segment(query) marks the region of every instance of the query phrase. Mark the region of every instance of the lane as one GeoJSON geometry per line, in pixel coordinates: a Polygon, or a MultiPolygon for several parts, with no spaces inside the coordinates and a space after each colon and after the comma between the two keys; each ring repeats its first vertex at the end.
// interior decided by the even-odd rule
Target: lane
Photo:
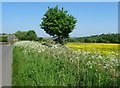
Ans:
{"type": "Polygon", "coordinates": [[[12,78],[12,51],[14,46],[12,45],[6,45],[2,46],[2,86],[11,86],[12,78]]]}
{"type": "Polygon", "coordinates": [[[2,46],[0,46],[0,88],[2,87],[2,46]]]}

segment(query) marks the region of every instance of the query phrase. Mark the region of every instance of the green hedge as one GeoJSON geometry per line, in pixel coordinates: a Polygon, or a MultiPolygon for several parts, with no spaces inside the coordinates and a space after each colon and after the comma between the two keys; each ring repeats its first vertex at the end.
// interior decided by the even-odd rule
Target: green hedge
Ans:
{"type": "Polygon", "coordinates": [[[3,36],[1,37],[0,38],[0,42],[7,42],[7,36],[3,36]]]}

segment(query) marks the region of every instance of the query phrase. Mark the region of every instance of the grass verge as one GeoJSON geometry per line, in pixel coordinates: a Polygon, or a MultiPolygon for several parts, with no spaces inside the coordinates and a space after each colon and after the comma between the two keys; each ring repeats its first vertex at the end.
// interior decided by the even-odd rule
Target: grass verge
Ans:
{"type": "Polygon", "coordinates": [[[38,49],[44,45],[42,45],[38,46],[38,44],[29,42],[22,42],[24,43],[20,43],[16,44],[13,50],[13,61],[12,68],[13,66],[12,81],[12,86],[119,86],[119,83],[118,66],[114,60],[112,61],[111,57],[107,57],[104,55],[99,53],[99,54],[92,52],[93,53],[82,51],[83,52],[78,51],[74,51],[62,46],[60,47],[50,47],[52,48],[46,47],[39,49],[41,50],[38,49]]]}

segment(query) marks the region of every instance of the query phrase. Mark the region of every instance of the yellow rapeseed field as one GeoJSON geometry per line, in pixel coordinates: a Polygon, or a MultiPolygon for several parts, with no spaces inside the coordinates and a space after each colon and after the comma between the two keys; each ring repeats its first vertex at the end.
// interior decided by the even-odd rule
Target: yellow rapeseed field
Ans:
{"type": "Polygon", "coordinates": [[[106,43],[67,43],[67,46],[71,47],[73,49],[83,51],[94,52],[98,52],[106,54],[112,53],[116,55],[118,55],[118,47],[120,44],[116,44],[106,43]]]}

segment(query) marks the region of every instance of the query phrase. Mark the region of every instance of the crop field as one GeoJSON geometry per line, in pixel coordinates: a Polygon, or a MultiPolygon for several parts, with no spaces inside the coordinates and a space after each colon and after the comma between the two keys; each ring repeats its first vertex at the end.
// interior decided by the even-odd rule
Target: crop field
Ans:
{"type": "Polygon", "coordinates": [[[92,52],[98,52],[96,53],[100,52],[98,53],[108,54],[113,53],[113,55],[118,56],[119,50],[118,49],[120,45],[120,44],[116,44],[106,43],[68,43],[67,46],[68,46],[75,50],[85,51],[92,52]]]}
{"type": "Polygon", "coordinates": [[[99,44],[93,43],[95,44],[81,43],[69,43],[63,46],[58,44],[51,44],[51,48],[41,43],[30,41],[20,41],[15,43],[15,46],[13,50],[13,62],[12,66],[13,70],[12,77],[12,86],[91,86],[117,86],[117,88],[120,84],[119,83],[120,79],[120,75],[119,71],[120,67],[119,63],[120,59],[118,58],[119,54],[118,49],[118,44],[105,44],[103,43],[99,44]]]}

